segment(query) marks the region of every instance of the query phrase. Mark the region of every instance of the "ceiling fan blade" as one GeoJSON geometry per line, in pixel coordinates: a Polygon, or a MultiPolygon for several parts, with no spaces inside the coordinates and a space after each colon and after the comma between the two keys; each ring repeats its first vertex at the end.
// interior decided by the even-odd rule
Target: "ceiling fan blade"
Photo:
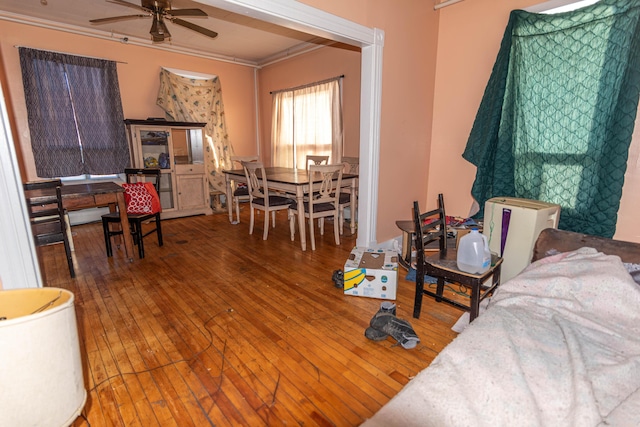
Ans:
{"type": "Polygon", "coordinates": [[[172,18],[171,21],[175,24],[179,25],[192,30],[209,37],[214,38],[218,37],[218,33],[208,29],[178,18],[172,18]]]}
{"type": "Polygon", "coordinates": [[[132,15],[118,16],[106,18],[95,19],[88,21],[94,24],[100,24],[117,21],[124,20],[142,18],[147,18],[151,16],[152,15],[147,14],[147,15],[138,14],[136,15],[132,15]]]}
{"type": "Polygon", "coordinates": [[[167,8],[166,13],[172,16],[197,16],[206,17],[208,16],[206,12],[205,12],[200,9],[168,9],[167,8]]]}
{"type": "Polygon", "coordinates": [[[116,4],[141,10],[145,12],[150,12],[152,11],[148,8],[144,7],[137,4],[132,3],[122,0],[107,0],[107,2],[116,4]]]}

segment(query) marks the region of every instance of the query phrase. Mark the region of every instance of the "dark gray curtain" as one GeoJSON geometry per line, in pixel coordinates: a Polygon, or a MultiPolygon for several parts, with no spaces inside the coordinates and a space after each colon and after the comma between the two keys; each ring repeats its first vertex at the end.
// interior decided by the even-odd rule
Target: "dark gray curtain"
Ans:
{"type": "Polygon", "coordinates": [[[614,235],[631,138],[637,111],[640,88],[640,0],[602,0],[594,5],[570,12],[553,15],[534,14],[519,10],[512,12],[493,71],[481,104],[463,156],[478,167],[472,193],[482,208],[488,198],[510,196],[547,201],[561,205],[560,229],[610,237],[614,235]]]}
{"type": "Polygon", "coordinates": [[[20,59],[32,146],[38,177],[59,177],[92,174],[96,175],[121,173],[129,163],[129,152],[123,120],[123,114],[115,62],[19,47],[20,59]]]}

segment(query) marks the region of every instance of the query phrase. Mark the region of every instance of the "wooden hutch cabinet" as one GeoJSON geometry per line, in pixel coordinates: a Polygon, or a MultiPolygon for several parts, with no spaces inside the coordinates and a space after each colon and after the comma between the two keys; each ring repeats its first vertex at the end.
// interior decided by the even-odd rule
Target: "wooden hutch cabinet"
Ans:
{"type": "Polygon", "coordinates": [[[160,197],[163,210],[162,219],[201,214],[211,214],[206,165],[204,159],[204,123],[177,122],[158,120],[145,120],[125,119],[133,167],[160,167],[161,173],[160,197]]]}

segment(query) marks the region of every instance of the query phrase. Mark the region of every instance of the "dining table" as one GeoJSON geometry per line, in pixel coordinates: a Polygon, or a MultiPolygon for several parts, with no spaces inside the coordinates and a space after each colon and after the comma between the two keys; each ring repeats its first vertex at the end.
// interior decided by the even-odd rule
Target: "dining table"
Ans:
{"type": "MultiPolygon", "coordinates": [[[[298,216],[298,225],[302,250],[306,251],[306,239],[304,201],[304,196],[310,192],[309,185],[309,174],[307,170],[284,167],[265,167],[265,172],[270,190],[279,191],[295,196],[297,202],[298,216]]],[[[344,173],[342,177],[341,188],[350,188],[350,230],[353,235],[356,229],[355,214],[357,203],[358,174],[348,173],[344,173]]],[[[229,220],[233,224],[233,207],[231,202],[233,199],[233,194],[232,181],[244,183],[248,183],[243,169],[233,169],[229,170],[224,170],[226,185],[226,196],[229,220]]],[[[321,178],[318,176],[317,182],[321,183],[321,178]]]]}
{"type": "MultiPolygon", "coordinates": [[[[120,215],[121,224],[122,230],[129,230],[129,224],[123,187],[114,182],[90,182],[92,183],[70,184],[62,184],[61,189],[62,203],[65,210],[72,211],[98,207],[109,207],[111,212],[116,212],[116,208],[120,215]]],[[[131,233],[126,232],[122,234],[124,242],[125,252],[127,258],[131,263],[133,260],[133,239],[131,233]]],[[[33,201],[37,201],[38,197],[47,198],[51,196],[40,190],[32,190],[27,196],[33,201]]]]}

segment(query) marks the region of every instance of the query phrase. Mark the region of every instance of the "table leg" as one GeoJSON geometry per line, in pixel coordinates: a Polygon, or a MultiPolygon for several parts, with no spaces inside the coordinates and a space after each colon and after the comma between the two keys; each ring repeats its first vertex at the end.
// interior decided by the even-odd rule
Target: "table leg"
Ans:
{"type": "MultiPolygon", "coordinates": [[[[304,198],[304,194],[303,187],[300,185],[296,186],[296,191],[298,224],[301,244],[301,248],[304,252],[306,249],[306,232],[305,221],[304,198]]],[[[311,188],[309,191],[312,192],[311,188]]]]}
{"type": "Polygon", "coordinates": [[[125,201],[124,192],[118,192],[117,197],[118,209],[120,213],[121,226],[123,231],[122,235],[124,241],[126,257],[128,258],[130,262],[133,262],[133,241],[130,229],[127,213],[126,205],[125,201]]]}
{"type": "Polygon", "coordinates": [[[229,220],[230,223],[233,223],[233,196],[231,182],[232,181],[229,175],[225,173],[226,189],[226,202],[228,210],[229,220]]]}

